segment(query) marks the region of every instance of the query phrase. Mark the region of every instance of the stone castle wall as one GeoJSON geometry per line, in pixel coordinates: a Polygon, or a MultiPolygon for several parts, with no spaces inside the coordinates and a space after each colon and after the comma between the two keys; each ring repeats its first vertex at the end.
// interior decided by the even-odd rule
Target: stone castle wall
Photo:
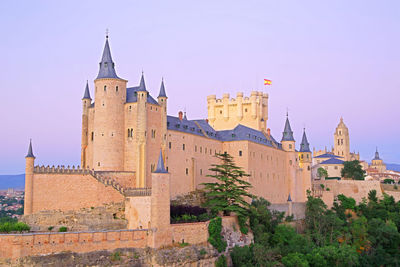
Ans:
{"type": "Polygon", "coordinates": [[[32,209],[33,213],[48,210],[58,210],[63,211],[74,210],[78,210],[82,208],[86,208],[103,206],[110,203],[118,203],[124,201],[124,196],[111,185],[106,185],[97,180],[90,173],[65,173],[47,172],[39,173],[35,172],[33,178],[33,190],[32,209]]]}
{"type": "Polygon", "coordinates": [[[148,240],[148,231],[144,230],[117,230],[115,231],[87,232],[53,233],[40,233],[18,234],[6,234],[0,235],[0,258],[9,258],[14,259],[27,256],[48,254],[53,253],[59,253],[65,251],[77,252],[82,253],[100,250],[111,250],[119,248],[126,248],[130,247],[143,248],[147,246],[148,240]]]}

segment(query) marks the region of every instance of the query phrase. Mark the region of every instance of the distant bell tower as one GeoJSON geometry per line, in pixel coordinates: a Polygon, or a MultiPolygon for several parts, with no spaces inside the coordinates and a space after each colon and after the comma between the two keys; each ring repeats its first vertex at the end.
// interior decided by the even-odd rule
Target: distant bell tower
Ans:
{"type": "Polygon", "coordinates": [[[342,116],[340,122],[336,128],[336,130],[334,134],[334,151],[333,151],[335,155],[343,157],[345,161],[351,160],[350,159],[350,149],[349,132],[347,126],[344,124],[342,116]]]}

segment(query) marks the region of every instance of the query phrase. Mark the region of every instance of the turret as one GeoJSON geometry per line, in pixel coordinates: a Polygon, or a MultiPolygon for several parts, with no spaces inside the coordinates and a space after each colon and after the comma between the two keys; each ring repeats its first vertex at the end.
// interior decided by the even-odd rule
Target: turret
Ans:
{"type": "Polygon", "coordinates": [[[281,142],[282,144],[282,146],[285,151],[289,151],[294,152],[295,150],[295,141],[293,135],[293,131],[292,131],[288,117],[288,113],[287,115],[285,125],[281,142]]]}
{"type": "Polygon", "coordinates": [[[292,204],[293,205],[290,193],[289,193],[287,201],[288,203],[288,216],[292,216],[293,214],[293,208],[292,204]]]}
{"type": "Polygon", "coordinates": [[[127,81],[122,79],[117,76],[114,63],[112,59],[108,37],[107,35],[105,45],[99,68],[99,72],[95,82],[94,130],[93,149],[93,166],[95,170],[108,171],[106,170],[120,171],[124,171],[124,155],[123,151],[124,147],[125,128],[124,123],[124,104],[126,101],[126,87],[127,81]]]}
{"type": "Polygon", "coordinates": [[[166,170],[164,166],[162,151],[160,151],[156,170],[152,173],[152,177],[151,210],[151,241],[150,246],[157,248],[171,243],[170,211],[170,174],[166,170]]]}
{"type": "Polygon", "coordinates": [[[165,154],[166,154],[167,134],[167,97],[164,84],[164,80],[162,79],[161,83],[160,90],[158,97],[158,103],[161,107],[161,124],[162,126],[160,130],[161,130],[161,139],[162,137],[161,145],[162,153],[164,156],[164,160],[166,159],[165,154]]]}
{"type": "Polygon", "coordinates": [[[33,181],[34,167],[34,163],[35,157],[33,153],[32,144],[31,139],[30,141],[28,151],[28,152],[25,158],[26,159],[25,178],[25,189],[24,210],[24,215],[32,214],[33,210],[33,181]]]}
{"type": "Polygon", "coordinates": [[[137,91],[137,127],[136,131],[137,133],[136,137],[137,145],[137,154],[138,156],[136,172],[136,187],[146,187],[146,167],[147,157],[146,155],[147,151],[146,146],[147,148],[147,141],[146,137],[147,133],[147,114],[146,105],[148,93],[145,83],[143,71],[142,74],[139,87],[137,91]]]}
{"type": "Polygon", "coordinates": [[[88,137],[89,139],[88,132],[88,110],[91,104],[91,99],[89,90],[88,81],[87,81],[85,89],[83,98],[82,99],[82,123],[81,144],[81,165],[83,168],[87,166],[86,161],[86,151],[88,144],[88,137]]]}
{"type": "Polygon", "coordinates": [[[309,165],[310,165],[312,160],[311,155],[311,153],[305,130],[304,128],[303,134],[302,141],[300,145],[299,156],[300,162],[300,166],[301,168],[306,167],[308,170],[309,165]],[[307,166],[304,165],[306,164],[307,166]]]}

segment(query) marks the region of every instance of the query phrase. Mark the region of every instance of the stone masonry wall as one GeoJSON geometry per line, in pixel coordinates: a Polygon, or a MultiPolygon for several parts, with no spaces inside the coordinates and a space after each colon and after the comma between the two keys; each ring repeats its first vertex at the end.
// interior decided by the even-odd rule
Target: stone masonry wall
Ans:
{"type": "Polygon", "coordinates": [[[120,230],[118,231],[87,232],[53,233],[42,233],[38,234],[34,233],[24,234],[10,234],[0,235],[0,258],[9,258],[14,259],[27,256],[48,254],[53,253],[59,253],[65,251],[78,252],[82,253],[100,250],[111,250],[119,248],[129,248],[127,247],[143,248],[147,246],[148,238],[148,234],[146,230],[120,230]]]}
{"type": "Polygon", "coordinates": [[[51,173],[35,173],[33,179],[33,213],[45,210],[59,210],[63,211],[74,210],[78,210],[84,207],[88,208],[93,207],[103,206],[110,203],[117,203],[125,201],[123,195],[111,186],[107,186],[99,182],[92,176],[88,174],[51,173]]]}

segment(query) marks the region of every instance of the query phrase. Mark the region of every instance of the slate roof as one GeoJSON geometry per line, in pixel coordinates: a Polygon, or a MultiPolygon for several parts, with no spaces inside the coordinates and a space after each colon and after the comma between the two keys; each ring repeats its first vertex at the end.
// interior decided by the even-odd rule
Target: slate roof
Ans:
{"type": "Polygon", "coordinates": [[[27,159],[29,157],[34,158],[33,150],[32,147],[32,143],[30,139],[30,142],[27,155],[26,154],[27,159]]]}
{"type": "Polygon", "coordinates": [[[282,141],[295,141],[293,135],[293,131],[291,129],[290,123],[288,117],[286,119],[285,126],[282,138],[281,142],[282,141]]]}
{"type": "Polygon", "coordinates": [[[89,99],[91,100],[90,94],[89,90],[88,81],[87,81],[85,89],[84,95],[82,99],[82,100],[85,99],[89,99]]]}
{"type": "Polygon", "coordinates": [[[158,161],[156,171],[155,169],[154,173],[167,173],[167,172],[164,166],[164,161],[162,155],[162,151],[160,150],[159,158],[158,161]]]}
{"type": "MultiPolygon", "coordinates": [[[[140,86],[135,86],[137,87],[130,87],[125,90],[127,90],[126,95],[126,103],[132,103],[137,102],[137,96],[136,92],[139,91],[140,86]]],[[[147,102],[149,103],[158,105],[158,103],[148,92],[147,97],[147,102]]]]}
{"type": "Polygon", "coordinates": [[[165,88],[164,83],[162,78],[161,86],[160,87],[160,91],[158,97],[167,97],[165,90],[165,88]]]}
{"type": "Polygon", "coordinates": [[[301,144],[300,145],[300,152],[311,152],[310,150],[308,141],[306,135],[305,130],[304,130],[301,144]]]}
{"type": "Polygon", "coordinates": [[[375,156],[373,160],[380,160],[378,149],[376,148],[375,156]]]}
{"type": "Polygon", "coordinates": [[[342,157],[332,154],[328,153],[327,153],[320,155],[313,158],[342,158],[342,157]]]}
{"type": "Polygon", "coordinates": [[[246,140],[272,147],[275,145],[278,149],[282,149],[281,143],[278,143],[271,135],[271,141],[269,141],[263,133],[254,129],[241,125],[236,126],[234,129],[230,130],[216,131],[208,124],[206,120],[191,120],[183,119],[182,121],[177,117],[171,116],[167,116],[167,129],[172,130],[189,133],[201,136],[205,136],[204,132],[209,138],[221,141],[237,141],[246,140]]]}
{"type": "Polygon", "coordinates": [[[119,79],[119,78],[116,73],[115,69],[115,65],[112,59],[108,40],[108,36],[107,35],[106,40],[105,46],[104,48],[102,57],[99,68],[99,72],[97,78],[95,79],[108,78],[115,78],[119,79]]]}
{"type": "Polygon", "coordinates": [[[344,161],[337,158],[331,158],[329,159],[324,161],[319,164],[343,164],[344,162],[344,161]]]}

